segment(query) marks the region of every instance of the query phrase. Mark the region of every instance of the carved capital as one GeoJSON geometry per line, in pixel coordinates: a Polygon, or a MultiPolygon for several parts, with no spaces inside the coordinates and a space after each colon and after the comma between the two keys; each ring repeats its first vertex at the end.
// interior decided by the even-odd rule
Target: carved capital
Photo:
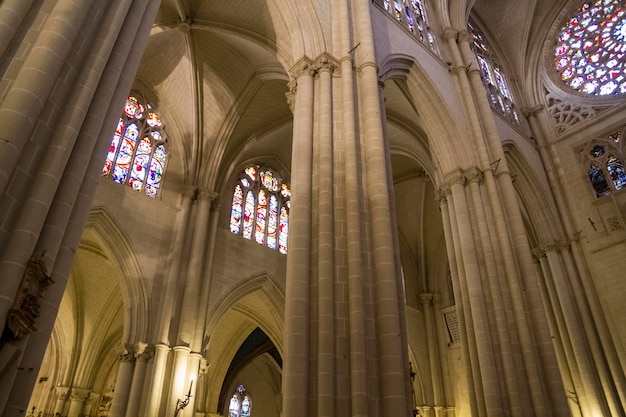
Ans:
{"type": "Polygon", "coordinates": [[[448,27],[444,29],[443,34],[442,36],[444,41],[448,41],[452,39],[456,40],[459,32],[456,28],[448,27]]]}
{"type": "Polygon", "coordinates": [[[462,170],[459,169],[446,174],[444,178],[448,187],[452,187],[454,185],[459,184],[463,186],[464,187],[467,183],[467,178],[462,170]]]}
{"type": "Polygon", "coordinates": [[[90,392],[90,390],[81,388],[72,388],[71,391],[70,396],[70,400],[76,402],[82,402],[86,401],[89,396],[90,392]]]}
{"type": "Polygon", "coordinates": [[[317,73],[326,71],[332,73],[330,74],[335,74],[339,72],[340,66],[338,61],[331,55],[327,53],[322,53],[312,64],[313,70],[317,73]]]}
{"type": "Polygon", "coordinates": [[[419,295],[419,298],[422,305],[427,306],[432,305],[433,294],[427,293],[423,293],[419,295]]]}
{"type": "Polygon", "coordinates": [[[527,117],[527,118],[536,116],[536,115],[541,111],[546,107],[542,104],[541,104],[531,107],[525,107],[521,109],[523,114],[527,117]]]}
{"type": "Polygon", "coordinates": [[[473,38],[469,32],[462,30],[464,31],[459,31],[457,37],[457,43],[465,43],[470,44],[473,42],[473,38]]]}
{"type": "Polygon", "coordinates": [[[482,183],[484,179],[484,175],[483,173],[478,167],[474,166],[465,171],[464,172],[465,178],[466,176],[468,182],[471,183],[476,183],[480,184],[482,183]]]}
{"type": "Polygon", "coordinates": [[[59,400],[66,400],[69,398],[70,388],[68,387],[55,387],[55,391],[54,393],[55,397],[59,400]]]}
{"type": "Polygon", "coordinates": [[[289,71],[292,79],[296,80],[304,75],[311,75],[314,70],[311,59],[305,55],[301,58],[293,65],[289,71]]]}

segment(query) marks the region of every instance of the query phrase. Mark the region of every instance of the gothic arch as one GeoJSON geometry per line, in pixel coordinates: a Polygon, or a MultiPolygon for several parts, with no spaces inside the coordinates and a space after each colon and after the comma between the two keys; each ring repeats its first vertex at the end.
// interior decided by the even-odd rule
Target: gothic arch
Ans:
{"type": "Polygon", "coordinates": [[[221,388],[230,364],[235,354],[243,342],[254,329],[258,327],[267,335],[281,356],[284,349],[282,337],[283,333],[284,295],[269,276],[264,274],[249,278],[228,288],[221,299],[215,304],[215,308],[208,314],[209,319],[205,333],[211,337],[207,342],[206,355],[209,367],[206,377],[208,392],[213,395],[205,400],[206,410],[217,410],[221,388]]]}
{"type": "Polygon", "coordinates": [[[427,73],[412,57],[405,55],[391,55],[382,60],[380,73],[385,75],[384,81],[396,79],[405,80],[408,93],[407,97],[416,114],[417,124],[426,134],[433,164],[436,168],[436,175],[433,179],[438,185],[445,174],[461,166],[470,165],[476,160],[475,151],[467,142],[461,133],[466,127],[450,122],[454,120],[464,120],[463,115],[457,114],[441,94],[440,90],[430,78],[427,73]]]}
{"type": "Polygon", "coordinates": [[[511,172],[514,177],[514,184],[521,204],[520,206],[525,224],[533,229],[527,231],[528,237],[534,237],[532,244],[537,244],[560,239],[560,219],[553,204],[546,178],[538,178],[530,163],[524,157],[523,153],[515,143],[507,143],[504,148],[511,172]]]}
{"type": "Polygon", "coordinates": [[[107,209],[100,207],[94,207],[91,212],[86,225],[86,230],[93,229],[105,253],[109,254],[108,258],[112,263],[118,274],[124,310],[124,321],[122,343],[130,343],[143,342],[149,340],[150,321],[150,301],[148,297],[147,285],[144,273],[130,241],[120,226],[107,209]]]}

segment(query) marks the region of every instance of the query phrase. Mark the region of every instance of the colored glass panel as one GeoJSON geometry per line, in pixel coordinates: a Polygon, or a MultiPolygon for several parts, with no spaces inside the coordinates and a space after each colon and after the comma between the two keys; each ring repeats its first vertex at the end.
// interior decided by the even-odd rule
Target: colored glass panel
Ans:
{"type": "Polygon", "coordinates": [[[494,60],[494,55],[484,36],[480,30],[473,22],[468,21],[468,30],[473,40],[473,47],[476,58],[481,71],[483,83],[489,100],[492,107],[516,125],[520,125],[520,119],[513,102],[513,98],[507,83],[506,78],[501,66],[494,60]]]}
{"type": "Polygon", "coordinates": [[[256,214],[256,225],[255,238],[258,244],[263,244],[265,241],[265,233],[267,213],[267,198],[265,190],[261,190],[259,193],[256,214]]]}
{"type": "Polygon", "coordinates": [[[126,129],[117,158],[113,174],[113,180],[121,184],[126,180],[135,148],[138,135],[138,128],[136,123],[131,123],[126,129]]]}
{"type": "Polygon", "coordinates": [[[585,2],[560,30],[554,50],[555,68],[566,86],[585,94],[596,96],[614,96],[626,93],[626,14],[623,0],[595,0],[585,2]]]}
{"type": "Polygon", "coordinates": [[[233,195],[233,199],[231,211],[230,226],[230,230],[232,233],[239,234],[241,230],[241,218],[243,210],[243,193],[241,185],[237,184],[234,191],[233,195]]]}
{"type": "Polygon", "coordinates": [[[246,197],[244,212],[243,233],[244,238],[251,239],[254,225],[255,199],[252,191],[248,191],[246,197]]]}
{"type": "Polygon", "coordinates": [[[150,105],[142,102],[138,97],[130,96],[127,100],[110,145],[102,172],[102,176],[110,176],[118,183],[125,184],[137,191],[142,191],[150,197],[156,197],[164,170],[167,153],[163,129],[163,123],[155,110],[149,110],[147,117],[144,117],[144,108],[152,109],[150,105]],[[137,143],[140,137],[144,138],[137,143]]]}
{"type": "Polygon", "coordinates": [[[143,117],[144,108],[139,102],[137,98],[133,96],[129,96],[127,100],[125,105],[124,112],[129,118],[134,118],[139,119],[143,117]]]}
{"type": "Polygon", "coordinates": [[[605,196],[610,194],[610,189],[603,172],[601,168],[597,164],[592,164],[589,169],[588,175],[597,197],[605,196]]]}
{"type": "Polygon", "coordinates": [[[279,251],[284,254],[288,253],[287,252],[288,232],[288,208],[284,205],[283,205],[280,212],[279,235],[279,251]]]}
{"type": "Polygon", "coordinates": [[[613,155],[609,155],[607,162],[607,169],[616,190],[622,189],[626,183],[626,175],[622,161],[613,155]]]}
{"type": "Polygon", "coordinates": [[[288,219],[287,211],[283,214],[287,217],[281,218],[280,206],[289,207],[290,191],[288,185],[282,183],[279,177],[270,169],[261,169],[257,166],[248,166],[241,173],[235,187],[233,197],[233,203],[231,210],[230,228],[232,233],[240,234],[249,239],[253,238],[257,243],[265,245],[272,249],[280,249],[280,241],[284,243],[282,253],[286,253],[286,230],[288,219]],[[283,222],[282,227],[285,231],[285,236],[280,237],[281,221],[283,222]],[[244,194],[246,195],[244,203],[244,194]]]}
{"type": "Polygon", "coordinates": [[[103,168],[102,175],[105,176],[109,175],[111,172],[122,134],[124,127],[124,121],[120,118],[111,143],[106,157],[105,164],[103,168]]]}
{"type": "Polygon", "coordinates": [[[267,245],[272,249],[276,249],[277,240],[276,238],[277,234],[278,218],[278,201],[276,195],[271,195],[269,205],[268,221],[267,240],[267,245]]]}

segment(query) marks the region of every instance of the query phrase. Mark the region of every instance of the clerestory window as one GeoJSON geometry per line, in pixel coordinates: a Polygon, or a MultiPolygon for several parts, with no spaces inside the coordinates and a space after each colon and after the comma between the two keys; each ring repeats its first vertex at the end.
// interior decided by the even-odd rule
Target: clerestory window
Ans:
{"type": "Polygon", "coordinates": [[[424,0],[379,0],[379,4],[409,31],[418,39],[431,50],[435,52],[435,40],[429,24],[424,4],[424,0]]]}
{"type": "Polygon", "coordinates": [[[510,121],[519,126],[520,120],[515,106],[514,101],[503,70],[494,55],[495,55],[484,35],[474,22],[468,20],[468,29],[473,41],[473,48],[481,73],[484,86],[490,103],[492,107],[510,121]]]}
{"type": "Polygon", "coordinates": [[[240,173],[234,187],[230,220],[230,231],[235,234],[239,234],[248,239],[254,240],[258,243],[285,254],[287,253],[288,235],[288,227],[291,191],[289,187],[272,168],[255,165],[250,165],[240,173]]]}
{"type": "Polygon", "coordinates": [[[167,148],[167,137],[164,129],[164,125],[157,111],[137,93],[128,97],[113,137],[102,172],[103,176],[110,177],[116,182],[126,185],[132,189],[145,194],[153,198],[157,196],[160,187],[168,153],[167,148]]]}

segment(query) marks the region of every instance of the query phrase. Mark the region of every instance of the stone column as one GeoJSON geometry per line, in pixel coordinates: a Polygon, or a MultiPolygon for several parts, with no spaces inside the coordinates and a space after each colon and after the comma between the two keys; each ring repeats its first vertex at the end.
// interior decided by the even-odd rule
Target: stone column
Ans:
{"type": "Polygon", "coordinates": [[[287,260],[284,339],[285,343],[285,351],[282,386],[284,390],[283,409],[284,416],[294,416],[307,417],[309,394],[308,384],[309,378],[310,302],[311,216],[312,190],[313,120],[313,79],[310,60],[304,56],[291,70],[295,83],[291,85],[295,93],[293,105],[294,121],[294,141],[292,150],[291,205],[289,221],[289,249],[287,260]]]}
{"type": "Polygon", "coordinates": [[[67,399],[69,398],[70,388],[68,387],[56,387],[54,392],[55,398],[55,403],[53,411],[53,415],[55,416],[58,414],[63,416],[63,413],[67,399]]]}
{"type": "Polygon", "coordinates": [[[146,417],[154,416],[158,415],[162,395],[166,372],[166,368],[168,356],[170,350],[169,346],[163,344],[159,344],[154,347],[154,362],[152,368],[152,373],[149,377],[149,381],[147,381],[149,385],[148,396],[146,400],[145,413],[146,417]]]}
{"type": "Polygon", "coordinates": [[[151,357],[151,351],[146,351],[147,345],[142,343],[133,346],[133,353],[135,357],[135,364],[128,399],[128,403],[125,415],[128,417],[137,417],[141,402],[142,394],[145,387],[146,370],[147,364],[151,357]]]}
{"type": "Polygon", "coordinates": [[[191,251],[186,276],[184,293],[180,316],[178,341],[176,343],[191,347],[192,351],[199,351],[201,347],[198,340],[194,340],[196,322],[199,318],[204,322],[204,316],[199,316],[199,302],[201,298],[204,280],[208,279],[204,273],[207,239],[209,231],[209,222],[211,201],[216,197],[216,193],[209,190],[197,190],[195,197],[195,217],[193,227],[189,228],[187,237],[191,242],[191,251]]]}
{"type": "Polygon", "coordinates": [[[76,388],[72,388],[70,394],[70,404],[68,413],[67,417],[79,417],[83,415],[83,411],[85,407],[85,403],[89,396],[90,390],[86,389],[76,388]]]}
{"type": "MultiPolygon", "coordinates": [[[[4,113],[3,122],[10,131],[16,125],[20,130],[0,145],[12,148],[0,156],[19,159],[22,153],[24,161],[3,166],[0,181],[9,184],[0,195],[0,212],[11,212],[13,229],[0,237],[0,263],[6,263],[0,288],[0,318],[3,323],[21,281],[21,274],[33,252],[42,254],[50,275],[56,284],[44,294],[40,317],[55,317],[57,312],[75,251],[83,230],[101,174],[104,151],[109,144],[125,96],[129,90],[159,4],[159,0],[143,0],[132,2],[117,0],[108,2],[62,0],[56,3],[55,10],[44,24],[46,36],[40,36],[20,74],[21,80],[12,84],[11,100],[3,100],[0,111],[4,113]],[[35,181],[33,187],[24,187],[21,181],[23,174],[13,176],[13,167],[24,169],[30,176],[45,175],[53,189],[41,189],[41,183],[35,181]],[[54,144],[73,149],[63,168],[55,165],[58,161],[45,157],[55,152],[47,147],[54,144]],[[31,134],[22,117],[28,118],[33,125],[42,117],[55,121],[55,125],[31,134]],[[72,38],[83,44],[91,44],[93,48],[77,48],[83,55],[72,54],[70,61],[66,61],[66,51],[74,47],[72,38]],[[53,89],[48,85],[67,85],[60,78],[77,80],[69,90],[53,89]],[[67,69],[69,73],[59,74],[57,66],[67,69]],[[55,101],[55,105],[41,110],[49,101],[55,101]],[[53,108],[60,112],[57,118],[50,114],[53,108]],[[78,103],[84,104],[84,109],[73,107],[78,103]],[[31,106],[29,100],[36,100],[38,104],[31,106]]],[[[52,330],[53,320],[37,322],[38,331],[19,342],[22,354],[13,364],[14,369],[0,376],[0,413],[6,416],[19,415],[26,406],[36,380],[36,373],[28,370],[39,368],[52,330]]]]}
{"type": "Polygon", "coordinates": [[[394,229],[396,225],[392,221],[390,201],[394,199],[387,158],[388,146],[384,133],[378,73],[371,16],[371,5],[367,2],[353,3],[355,36],[361,42],[355,56],[355,63],[358,69],[357,75],[360,102],[364,159],[367,167],[364,174],[365,186],[368,192],[364,202],[370,211],[371,245],[375,291],[376,340],[378,345],[379,387],[381,398],[381,411],[383,415],[403,416],[411,414],[409,368],[406,328],[404,321],[404,296],[400,273],[396,267],[396,246],[394,229]]]}
{"type": "MultiPolygon", "coordinates": [[[[93,406],[98,403],[96,402],[100,399],[100,395],[97,394],[92,392],[87,399],[85,403],[85,406],[83,415],[86,417],[92,416],[92,412],[93,406]]],[[[97,414],[94,410],[93,414],[97,414]]]]}
{"type": "Polygon", "coordinates": [[[115,394],[110,409],[109,417],[125,417],[126,412],[128,405],[134,372],[136,358],[134,354],[123,348],[119,356],[120,361],[114,390],[115,394]]]}
{"type": "Polygon", "coordinates": [[[426,341],[428,348],[428,354],[431,376],[431,382],[433,390],[433,404],[435,407],[435,417],[443,417],[441,414],[441,406],[445,404],[443,389],[443,380],[441,372],[441,366],[439,358],[438,337],[435,327],[436,326],[433,308],[437,294],[424,293],[420,295],[420,301],[423,307],[424,317],[424,321],[426,332],[426,341]]]}

